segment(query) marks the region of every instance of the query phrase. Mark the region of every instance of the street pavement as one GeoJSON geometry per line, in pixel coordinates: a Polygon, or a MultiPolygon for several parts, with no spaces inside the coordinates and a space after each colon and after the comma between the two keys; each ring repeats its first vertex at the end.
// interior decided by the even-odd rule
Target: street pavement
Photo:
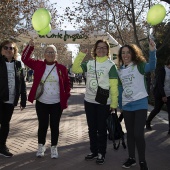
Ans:
{"type": "MultiPolygon", "coordinates": [[[[108,141],[107,153],[104,165],[98,165],[93,161],[85,161],[84,158],[86,154],[90,153],[89,148],[89,144],[88,131],[84,109],[83,101],[85,90],[85,86],[83,85],[74,84],[74,89],[71,90],[71,96],[69,100],[69,107],[63,112],[60,124],[60,134],[58,146],[59,158],[57,159],[51,159],[50,154],[50,130],[48,130],[46,144],[47,149],[43,158],[36,158],[37,144],[37,127],[38,123],[34,104],[27,102],[27,107],[22,111],[20,111],[19,107],[16,107],[11,121],[10,131],[7,143],[7,145],[10,149],[10,151],[15,155],[11,158],[6,158],[0,155],[0,169],[3,170],[68,170],[124,170],[121,166],[128,156],[127,149],[123,149],[122,144],[117,152],[113,148],[112,141],[108,141]]],[[[150,170],[170,170],[170,136],[167,135],[168,125],[168,115],[165,111],[161,111],[152,122],[153,126],[152,125],[153,131],[145,131],[146,141],[146,157],[148,164],[150,170]]],[[[139,170],[138,159],[137,160],[137,165],[129,169],[132,170],[139,170]]],[[[123,120],[122,125],[126,138],[126,131],[123,120]]],[[[28,93],[32,84],[27,82],[28,93]]],[[[149,106],[149,112],[154,107],[149,106]]],[[[137,158],[137,152],[136,155],[137,158]]]]}

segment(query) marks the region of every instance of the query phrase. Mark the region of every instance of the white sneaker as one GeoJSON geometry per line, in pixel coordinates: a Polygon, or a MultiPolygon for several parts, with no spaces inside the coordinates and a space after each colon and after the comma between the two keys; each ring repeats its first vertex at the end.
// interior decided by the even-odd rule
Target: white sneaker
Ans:
{"type": "Polygon", "coordinates": [[[51,146],[51,158],[54,159],[58,158],[58,155],[57,146],[51,146]]]}
{"type": "Polygon", "coordinates": [[[44,153],[46,150],[45,146],[42,144],[38,144],[38,150],[36,154],[37,157],[43,157],[44,155],[44,153]]]}

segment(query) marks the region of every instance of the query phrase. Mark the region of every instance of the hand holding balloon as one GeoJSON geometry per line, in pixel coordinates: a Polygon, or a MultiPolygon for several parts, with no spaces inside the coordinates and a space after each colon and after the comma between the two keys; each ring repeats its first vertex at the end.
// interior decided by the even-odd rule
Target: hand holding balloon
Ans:
{"type": "Polygon", "coordinates": [[[149,45],[149,50],[152,51],[156,50],[156,46],[155,42],[151,39],[150,38],[149,45]]]}
{"type": "Polygon", "coordinates": [[[30,46],[34,46],[34,42],[33,39],[30,39],[29,44],[30,46]]]}

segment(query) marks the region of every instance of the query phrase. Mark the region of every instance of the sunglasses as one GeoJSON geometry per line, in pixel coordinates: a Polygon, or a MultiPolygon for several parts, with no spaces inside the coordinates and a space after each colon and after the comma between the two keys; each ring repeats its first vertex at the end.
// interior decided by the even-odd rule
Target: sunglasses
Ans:
{"type": "Polygon", "coordinates": [[[12,51],[14,48],[14,47],[3,46],[4,51],[5,50],[9,50],[8,49],[12,51]]]}
{"type": "Polygon", "coordinates": [[[55,52],[51,51],[45,51],[46,54],[51,55],[49,54],[53,55],[57,53],[54,51],[55,52]]]}

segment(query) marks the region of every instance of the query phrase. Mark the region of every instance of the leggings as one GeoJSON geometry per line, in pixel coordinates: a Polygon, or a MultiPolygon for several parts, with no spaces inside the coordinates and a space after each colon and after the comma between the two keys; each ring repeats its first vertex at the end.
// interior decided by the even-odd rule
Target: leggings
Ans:
{"type": "Polygon", "coordinates": [[[59,133],[59,125],[62,112],[61,108],[60,103],[52,104],[45,104],[38,101],[36,101],[36,109],[38,120],[38,143],[44,145],[46,141],[46,136],[49,124],[50,124],[51,134],[51,146],[53,146],[57,145],[58,141],[59,133]]]}
{"type": "Polygon", "coordinates": [[[123,110],[123,115],[127,132],[127,141],[129,157],[131,158],[135,158],[135,147],[136,145],[137,149],[139,157],[139,161],[141,162],[145,161],[145,142],[144,133],[144,129],[146,122],[147,114],[147,110],[145,109],[141,110],[131,111],[127,111],[123,110]]]}
{"type": "Polygon", "coordinates": [[[14,109],[14,105],[12,104],[0,102],[0,145],[2,146],[6,145],[7,138],[9,133],[10,125],[10,120],[11,120],[14,109]]]}

